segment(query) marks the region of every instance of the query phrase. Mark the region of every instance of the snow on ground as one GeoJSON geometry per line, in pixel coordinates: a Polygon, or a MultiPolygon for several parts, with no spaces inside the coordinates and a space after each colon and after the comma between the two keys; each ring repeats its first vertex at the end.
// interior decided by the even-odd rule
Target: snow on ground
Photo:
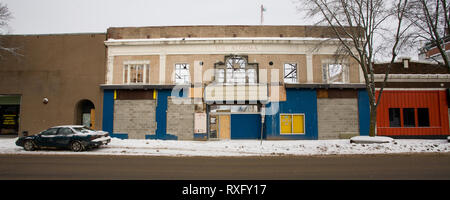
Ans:
{"type": "Polygon", "coordinates": [[[367,136],[355,136],[351,138],[350,137],[350,142],[359,143],[359,144],[364,143],[389,143],[394,141],[394,139],[390,137],[382,136],[373,136],[375,137],[367,136]]]}
{"type": "Polygon", "coordinates": [[[291,155],[333,155],[356,154],[381,154],[404,153],[439,152],[450,152],[450,143],[446,140],[428,140],[398,139],[390,143],[374,144],[358,144],[350,143],[350,140],[300,140],[278,141],[263,141],[261,145],[259,140],[232,140],[210,141],[181,141],[159,140],[151,140],[121,139],[113,138],[110,144],[89,151],[79,152],[72,152],[68,150],[41,150],[29,152],[20,147],[15,145],[16,138],[0,138],[0,154],[53,154],[86,155],[138,155],[161,156],[268,156],[291,155]]]}

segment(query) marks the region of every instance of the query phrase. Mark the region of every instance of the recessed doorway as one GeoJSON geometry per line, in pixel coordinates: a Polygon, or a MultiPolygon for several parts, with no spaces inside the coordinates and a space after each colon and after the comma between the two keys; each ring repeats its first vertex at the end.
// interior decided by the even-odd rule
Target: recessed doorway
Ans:
{"type": "Polygon", "coordinates": [[[95,107],[93,103],[89,100],[82,100],[78,102],[76,106],[76,122],[74,122],[78,125],[83,125],[90,128],[95,129],[95,107]]]}

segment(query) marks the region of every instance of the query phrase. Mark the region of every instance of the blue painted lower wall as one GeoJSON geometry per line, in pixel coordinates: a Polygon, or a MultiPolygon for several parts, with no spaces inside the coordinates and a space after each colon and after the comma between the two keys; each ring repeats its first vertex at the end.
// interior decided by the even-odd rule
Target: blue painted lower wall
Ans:
{"type": "Polygon", "coordinates": [[[124,133],[115,133],[113,132],[114,116],[114,90],[104,90],[103,103],[103,115],[102,130],[107,132],[111,135],[109,136],[114,137],[122,139],[128,139],[128,134],[124,133]]]}
{"type": "Polygon", "coordinates": [[[113,133],[113,128],[114,108],[114,90],[104,90],[103,103],[103,110],[102,125],[102,129],[103,131],[107,131],[110,135],[113,133]]]}
{"type": "MultiPolygon", "coordinates": [[[[266,114],[272,113],[271,108],[279,111],[272,115],[266,115],[263,127],[263,138],[268,139],[318,139],[317,97],[316,90],[308,89],[286,89],[286,101],[276,104],[272,102],[266,105],[266,114]],[[280,135],[280,113],[305,114],[305,135],[280,135]]],[[[261,116],[258,114],[231,114],[231,139],[259,139],[261,134],[261,116]]],[[[145,138],[149,139],[178,140],[177,136],[167,133],[167,97],[171,96],[171,90],[157,90],[157,96],[156,117],[157,127],[155,135],[146,135],[145,138]]],[[[110,133],[111,136],[124,139],[128,138],[128,134],[124,133],[113,133],[114,115],[114,90],[104,90],[103,107],[103,116],[102,129],[110,133]]],[[[358,90],[358,105],[359,129],[361,135],[368,135],[369,131],[370,115],[369,100],[366,90],[358,90]]],[[[201,139],[207,137],[207,134],[194,134],[193,138],[201,139]]]]}
{"type": "Polygon", "coordinates": [[[146,135],[146,139],[152,139],[173,140],[177,140],[178,138],[177,136],[173,135],[167,133],[167,115],[168,97],[171,96],[172,90],[159,90],[158,89],[157,94],[156,119],[157,125],[157,126],[155,135],[146,135]]]}
{"type": "Polygon", "coordinates": [[[231,139],[257,139],[261,137],[261,115],[259,114],[231,114],[231,139]]]}
{"type": "Polygon", "coordinates": [[[368,94],[366,90],[358,90],[358,109],[359,123],[359,127],[360,135],[369,135],[370,123],[370,107],[368,94]]]}
{"type": "MultiPolygon", "coordinates": [[[[280,102],[278,106],[279,110],[276,114],[272,115],[266,115],[265,122],[265,128],[264,132],[266,136],[266,139],[309,139],[313,140],[318,138],[318,130],[317,107],[317,97],[316,90],[306,89],[286,89],[286,101],[280,102]],[[305,115],[305,135],[280,135],[280,113],[284,113],[299,114],[301,113],[305,115]]],[[[266,108],[266,114],[275,112],[277,109],[277,105],[273,102],[268,104],[266,108]]]]}

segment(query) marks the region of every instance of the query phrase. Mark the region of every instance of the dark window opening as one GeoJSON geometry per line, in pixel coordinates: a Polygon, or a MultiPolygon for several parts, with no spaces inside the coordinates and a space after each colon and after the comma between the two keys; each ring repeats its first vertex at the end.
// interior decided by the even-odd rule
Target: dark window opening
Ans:
{"type": "Polygon", "coordinates": [[[400,108],[389,108],[389,121],[390,127],[401,127],[400,120],[400,108]]]}
{"type": "Polygon", "coordinates": [[[428,108],[418,108],[418,126],[421,127],[428,127],[430,126],[429,119],[429,113],[428,108]]]}
{"type": "Polygon", "coordinates": [[[403,108],[403,121],[404,127],[415,127],[415,109],[413,108],[403,108]]]}

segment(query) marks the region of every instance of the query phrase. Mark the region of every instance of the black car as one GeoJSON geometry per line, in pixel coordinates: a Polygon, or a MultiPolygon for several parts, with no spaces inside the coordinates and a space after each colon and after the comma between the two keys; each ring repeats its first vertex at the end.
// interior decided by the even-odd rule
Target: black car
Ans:
{"type": "Polygon", "coordinates": [[[108,144],[112,140],[109,136],[108,132],[100,131],[96,131],[88,128],[84,126],[76,125],[70,125],[66,126],[58,126],[50,128],[38,134],[30,136],[25,136],[21,137],[16,141],[16,145],[23,147],[28,151],[32,151],[38,149],[51,147],[54,148],[68,148],[74,151],[81,151],[97,147],[108,144]]]}

